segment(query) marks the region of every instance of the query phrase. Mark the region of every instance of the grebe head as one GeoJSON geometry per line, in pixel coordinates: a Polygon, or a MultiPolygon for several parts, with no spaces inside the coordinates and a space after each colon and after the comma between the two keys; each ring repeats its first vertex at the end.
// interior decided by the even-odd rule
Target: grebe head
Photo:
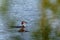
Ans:
{"type": "Polygon", "coordinates": [[[24,24],[28,22],[22,21],[21,24],[24,24]]]}
{"type": "Polygon", "coordinates": [[[26,23],[28,22],[22,21],[21,24],[22,26],[26,26],[26,23]]]}

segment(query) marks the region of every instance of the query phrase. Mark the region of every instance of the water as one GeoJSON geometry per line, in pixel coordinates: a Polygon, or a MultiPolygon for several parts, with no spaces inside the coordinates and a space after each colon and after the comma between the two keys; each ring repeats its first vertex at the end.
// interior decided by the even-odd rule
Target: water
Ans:
{"type": "Polygon", "coordinates": [[[30,38],[31,36],[30,36],[32,31],[32,29],[36,28],[34,27],[34,23],[36,23],[35,21],[36,21],[36,18],[38,20],[39,19],[39,11],[37,7],[38,0],[9,0],[10,5],[9,5],[9,10],[7,12],[9,14],[5,15],[7,18],[5,18],[1,16],[0,18],[1,20],[0,20],[0,40],[31,40],[31,38],[30,38]],[[23,20],[27,22],[27,24],[26,24],[26,30],[28,30],[29,32],[23,32],[22,34],[21,32],[18,32],[19,29],[18,28],[12,28],[12,29],[10,29],[7,27],[7,25],[5,25],[7,23],[8,20],[12,19],[11,20],[14,19],[16,21],[16,25],[20,26],[21,24],[20,23],[21,21],[23,21],[23,20]],[[7,20],[7,19],[9,19],[7,20]],[[7,16],[8,16],[8,17],[7,16]],[[3,20],[4,19],[4,20],[3,20]],[[7,21],[6,20],[7,20],[7,21]]]}
{"type": "MultiPolygon", "coordinates": [[[[9,5],[9,10],[8,10],[6,15],[4,16],[2,16],[2,12],[0,12],[0,40],[34,40],[30,37],[33,37],[31,36],[32,34],[31,33],[37,29],[38,25],[36,24],[38,24],[37,20],[39,20],[41,16],[40,14],[41,12],[39,8],[38,10],[38,5],[37,5],[39,1],[40,0],[9,0],[9,4],[8,7],[9,5]],[[12,28],[14,27],[10,28],[9,29],[8,23],[9,25],[9,21],[11,21],[12,19],[14,23],[15,21],[15,26],[20,26],[21,24],[20,25],[21,21],[26,21],[27,23],[26,25],[25,23],[26,29],[24,29],[30,32],[18,32],[19,28],[12,28]]],[[[51,19],[53,20],[49,20],[51,24],[52,28],[51,35],[50,36],[50,40],[59,40],[60,38],[60,37],[56,37],[55,30],[56,32],[55,28],[59,25],[59,22],[60,24],[59,19],[53,19],[55,20],[51,19]]],[[[46,10],[47,14],[47,18],[50,19],[53,17],[52,13],[53,12],[49,9],[46,10]]],[[[0,7],[2,4],[2,0],[0,0],[0,7]]],[[[40,1],[41,3],[41,0],[40,1]]],[[[41,4],[40,3],[40,5],[41,5],[41,4]]],[[[12,24],[13,24],[13,23],[12,22],[12,24]]]]}

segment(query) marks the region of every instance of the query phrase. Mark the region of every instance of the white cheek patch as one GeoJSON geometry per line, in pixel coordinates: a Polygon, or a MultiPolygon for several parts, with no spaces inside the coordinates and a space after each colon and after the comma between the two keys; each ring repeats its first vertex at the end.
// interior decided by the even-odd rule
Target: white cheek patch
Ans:
{"type": "Polygon", "coordinates": [[[26,26],[25,22],[23,25],[26,26]]]}

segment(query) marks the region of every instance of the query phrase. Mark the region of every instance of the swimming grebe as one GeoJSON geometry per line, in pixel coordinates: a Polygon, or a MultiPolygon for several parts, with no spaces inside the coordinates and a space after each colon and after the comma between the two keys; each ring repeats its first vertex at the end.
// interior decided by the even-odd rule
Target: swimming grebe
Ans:
{"type": "Polygon", "coordinates": [[[22,25],[19,31],[17,32],[28,32],[24,30],[25,26],[23,25],[28,22],[22,21],[21,24],[22,25]]]}

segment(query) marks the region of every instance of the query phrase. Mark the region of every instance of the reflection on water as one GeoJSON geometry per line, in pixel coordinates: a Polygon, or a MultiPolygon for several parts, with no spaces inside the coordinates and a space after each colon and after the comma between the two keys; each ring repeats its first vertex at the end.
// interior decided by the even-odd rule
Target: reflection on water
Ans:
{"type": "MultiPolygon", "coordinates": [[[[42,24],[43,27],[46,24],[46,28],[45,29],[43,28],[42,29],[44,29],[43,31],[41,31],[39,22],[42,22],[40,21],[40,17],[43,15],[40,15],[41,14],[41,10],[37,8],[38,1],[40,1],[41,2],[41,0],[8,0],[8,1],[7,0],[4,2],[4,5],[3,5],[2,8],[0,7],[1,9],[0,9],[0,40],[46,40],[46,39],[49,39],[49,40],[60,40],[60,31],[59,30],[60,27],[59,27],[60,25],[57,24],[60,24],[60,22],[58,20],[55,19],[55,20],[52,19],[52,21],[50,20],[49,21],[51,21],[50,23],[51,23],[51,26],[53,26],[51,29],[49,27],[47,27],[47,24],[48,24],[47,21],[44,21],[45,20],[45,16],[41,18],[44,19],[44,20],[42,20],[43,23],[42,24]],[[26,21],[28,23],[25,25],[26,27],[25,30],[29,31],[29,32],[18,32],[18,31],[20,28],[11,27],[11,26],[21,26],[21,24],[20,25],[21,21],[26,21]],[[6,7],[6,4],[9,8],[6,7]],[[7,3],[9,3],[9,5],[7,5],[7,3]],[[6,2],[7,1],[7,3],[6,2]],[[3,6],[5,6],[3,7],[3,6]],[[9,9],[7,10],[7,9],[9,9]],[[8,11],[6,12],[6,11],[8,11]],[[46,22],[44,23],[44,22],[46,22]],[[51,31],[49,32],[49,31],[51,31]],[[50,36],[48,37],[48,36],[50,36]],[[6,7],[6,8],[5,7],[6,7]],[[38,22],[39,21],[39,22],[38,22]],[[44,21],[44,22],[43,22],[44,21]],[[53,21],[53,22],[52,22],[53,21]],[[47,24],[46,23],[47,23],[47,24]],[[44,25],[43,25],[44,24],[44,25]],[[57,25],[58,25],[58,26],[57,25]],[[38,30],[37,30],[38,29],[38,30]],[[43,35],[43,36],[42,36],[43,35]],[[43,39],[44,38],[44,39],[43,39]]],[[[47,13],[49,13],[49,14],[47,14],[47,17],[49,19],[52,16],[52,11],[48,9],[46,11],[49,11],[47,13]]],[[[53,11],[55,10],[52,7],[53,11]]],[[[2,4],[0,4],[1,6],[2,4]]],[[[3,3],[3,2],[2,2],[3,3]]],[[[48,4],[47,4],[48,5],[48,4]]],[[[54,7],[54,6],[53,6],[54,7]]],[[[49,26],[49,25],[48,26],[49,26]]]]}
{"type": "MultiPolygon", "coordinates": [[[[2,21],[0,24],[1,24],[0,27],[1,29],[0,29],[0,40],[31,40],[31,32],[32,32],[32,30],[34,28],[33,26],[34,26],[34,23],[36,19],[40,19],[38,18],[38,14],[39,13],[37,8],[37,5],[36,4],[37,4],[37,1],[36,0],[30,0],[30,1],[29,0],[26,0],[24,1],[24,0],[9,0],[9,10],[7,11],[7,15],[3,16],[3,18],[0,18],[0,19],[2,19],[1,21],[2,21]],[[28,30],[29,32],[18,32],[19,28],[12,28],[12,27],[10,28],[10,25],[12,25],[12,26],[20,26],[21,24],[20,23],[23,20],[27,21],[26,28],[25,30],[28,30]],[[12,22],[12,24],[10,22],[12,22]],[[9,16],[7,17],[7,16],[9,16]],[[14,21],[16,21],[14,22],[14,21]],[[6,18],[5,17],[6,17],[6,18]],[[4,20],[3,19],[4,19],[4,20]],[[14,19],[14,20],[13,20],[14,19]],[[3,20],[3,21],[2,20],[3,20]],[[6,21],[7,20],[7,21],[6,21]],[[10,20],[10,21],[9,21],[10,20]],[[13,22],[12,21],[13,21],[13,22]],[[10,23],[10,24],[9,23],[10,23]],[[15,23],[16,23],[16,24],[15,23]],[[14,24],[15,24],[15,25],[14,24]]],[[[1,15],[2,15],[2,14],[1,15]]],[[[1,17],[2,17],[2,16],[1,17]]]]}

